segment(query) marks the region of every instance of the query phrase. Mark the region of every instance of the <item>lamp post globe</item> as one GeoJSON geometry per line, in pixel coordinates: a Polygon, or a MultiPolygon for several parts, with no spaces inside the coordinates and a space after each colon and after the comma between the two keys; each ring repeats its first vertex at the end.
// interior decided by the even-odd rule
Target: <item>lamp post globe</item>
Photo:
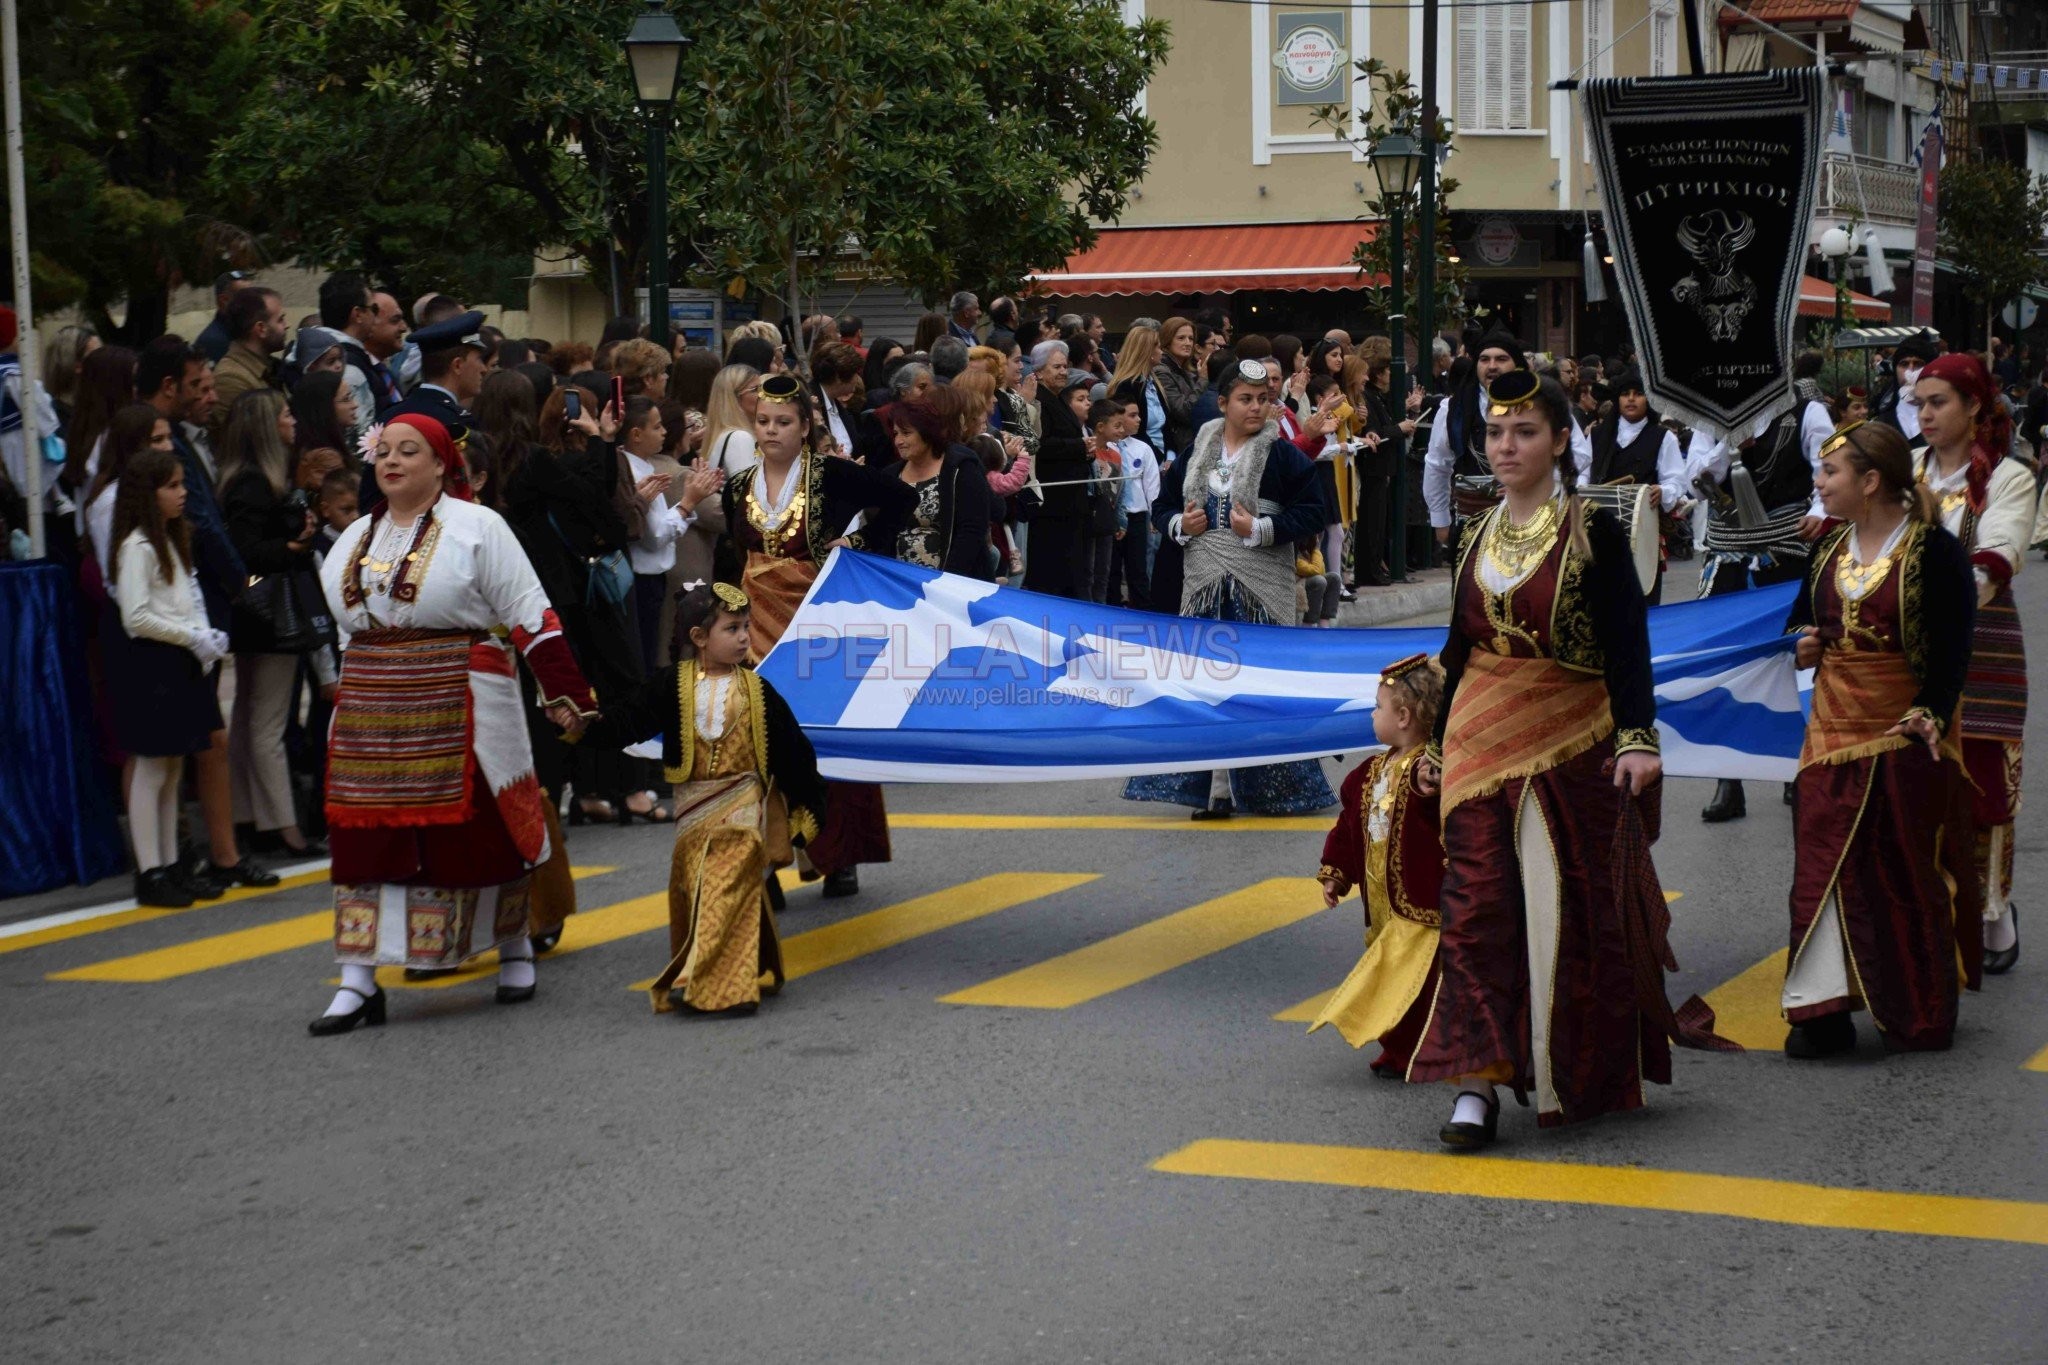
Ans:
{"type": "Polygon", "coordinates": [[[649,115],[648,170],[648,229],[645,253],[648,271],[648,326],[650,338],[667,347],[669,338],[666,153],[670,116],[680,81],[682,55],[688,40],[664,7],[663,0],[646,0],[645,7],[622,42],[634,83],[637,102],[649,115]]]}

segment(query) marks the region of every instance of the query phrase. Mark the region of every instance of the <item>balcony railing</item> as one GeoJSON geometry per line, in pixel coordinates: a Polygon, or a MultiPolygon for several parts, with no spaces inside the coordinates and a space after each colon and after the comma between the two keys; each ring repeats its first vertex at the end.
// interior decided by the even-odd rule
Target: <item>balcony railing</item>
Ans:
{"type": "Polygon", "coordinates": [[[1911,225],[1917,221],[1919,194],[1919,171],[1911,165],[1841,152],[1825,153],[1817,212],[1824,217],[1843,217],[1878,224],[1911,225]]]}

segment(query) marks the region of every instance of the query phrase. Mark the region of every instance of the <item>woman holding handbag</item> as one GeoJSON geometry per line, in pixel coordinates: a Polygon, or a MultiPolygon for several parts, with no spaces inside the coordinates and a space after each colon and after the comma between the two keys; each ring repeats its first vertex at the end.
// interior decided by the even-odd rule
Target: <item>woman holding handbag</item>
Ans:
{"type": "MultiPolygon", "coordinates": [[[[327,849],[307,839],[299,828],[285,743],[289,705],[301,655],[325,642],[330,630],[320,596],[306,587],[317,583],[312,545],[317,526],[307,495],[295,487],[293,446],[297,426],[281,392],[265,388],[243,393],[231,408],[219,449],[219,491],[227,533],[251,574],[231,621],[237,685],[228,735],[234,819],[245,828],[241,839],[260,852],[281,852],[297,857],[325,857],[327,849]]],[[[323,688],[331,701],[332,683],[323,688]]]]}

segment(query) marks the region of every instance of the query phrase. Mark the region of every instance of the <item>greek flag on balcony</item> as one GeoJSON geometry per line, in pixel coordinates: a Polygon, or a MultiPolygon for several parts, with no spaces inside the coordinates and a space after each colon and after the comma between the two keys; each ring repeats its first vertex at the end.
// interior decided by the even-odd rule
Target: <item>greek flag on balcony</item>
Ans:
{"type": "MultiPolygon", "coordinates": [[[[846,780],[913,782],[1016,782],[1126,776],[1359,754],[1375,746],[1371,718],[1380,668],[1406,655],[1443,646],[1442,627],[1323,631],[1188,619],[1045,596],[839,549],[835,551],[760,671],[787,700],[815,746],[825,775],[846,780]]],[[[1806,723],[1784,622],[1796,584],[1651,609],[1650,622],[1658,716],[1667,773],[1685,776],[1782,779],[1793,777],[1806,723]]]]}
{"type": "Polygon", "coordinates": [[[1835,92],[1835,106],[1830,124],[1826,150],[1845,153],[1853,150],[1851,131],[1851,91],[1845,86],[1835,92]]]}

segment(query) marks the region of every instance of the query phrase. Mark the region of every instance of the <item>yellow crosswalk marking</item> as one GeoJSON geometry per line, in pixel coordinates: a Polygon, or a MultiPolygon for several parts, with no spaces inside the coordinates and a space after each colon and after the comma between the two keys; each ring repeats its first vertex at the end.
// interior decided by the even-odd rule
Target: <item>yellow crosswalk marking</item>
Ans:
{"type": "Polygon", "coordinates": [[[1706,994],[1702,999],[1716,1012],[1715,1032],[1753,1051],[1782,1051],[1788,1027],[1781,1013],[1781,1001],[1788,951],[1783,948],[1706,994]]]}
{"type": "Polygon", "coordinates": [[[1335,993],[1335,986],[1271,1016],[1275,1021],[1293,1023],[1313,1023],[1335,993]]]}
{"type": "Polygon", "coordinates": [[[993,831],[1116,830],[1215,832],[1327,832],[1333,820],[1317,816],[1239,816],[1230,820],[1191,822],[1185,813],[1159,816],[1123,815],[1082,816],[932,813],[891,813],[888,824],[895,829],[939,829],[993,831]]]}
{"type": "MultiPolygon", "coordinates": [[[[160,982],[332,940],[334,920],[331,908],[312,913],[237,931],[202,938],[171,947],[144,952],[48,974],[49,980],[130,983],[160,982]]],[[[580,880],[615,870],[610,867],[571,867],[572,876],[580,880]]]]}
{"type": "Polygon", "coordinates": [[[281,879],[277,886],[265,888],[236,887],[215,900],[199,902],[186,909],[142,907],[111,913],[0,939],[0,955],[140,923],[206,910],[327,881],[329,873],[322,869],[281,879]]]}
{"type": "MultiPolygon", "coordinates": [[[[986,877],[792,936],[782,942],[786,977],[792,980],[919,937],[977,919],[1013,906],[1069,890],[1099,879],[1099,873],[1003,873],[986,877]]],[[[636,992],[645,992],[656,978],[651,977],[630,987],[636,992]]]]}
{"type": "Polygon", "coordinates": [[[1166,1173],[1314,1184],[1421,1193],[1656,1210],[1802,1226],[2048,1245],[2048,1204],[1823,1186],[1789,1181],[1660,1170],[1379,1149],[1211,1139],[1198,1141],[1155,1162],[1152,1169],[1166,1173]]]}
{"type": "Polygon", "coordinates": [[[941,998],[946,1003],[1050,1009],[1066,1008],[1090,1001],[1323,911],[1319,885],[1313,878],[1275,878],[1174,913],[1102,941],[941,998]]]}
{"type": "Polygon", "coordinates": [[[2048,1048],[2044,1048],[2041,1052],[2032,1057],[2025,1065],[2024,1069],[2039,1072],[2048,1073],[2048,1048]]]}

